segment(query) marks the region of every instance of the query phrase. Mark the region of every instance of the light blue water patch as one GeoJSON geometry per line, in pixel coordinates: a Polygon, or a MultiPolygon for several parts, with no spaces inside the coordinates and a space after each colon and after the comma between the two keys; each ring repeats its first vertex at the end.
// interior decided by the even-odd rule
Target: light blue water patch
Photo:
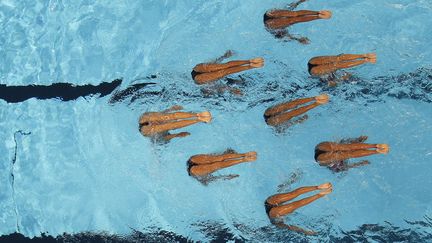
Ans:
{"type": "Polygon", "coordinates": [[[8,104],[1,100],[0,187],[0,234],[18,231],[31,237],[46,231],[52,235],[90,231],[122,234],[155,226],[197,240],[207,237],[199,228],[207,222],[217,222],[245,239],[263,239],[280,230],[271,227],[268,234],[258,230],[270,224],[264,209],[264,200],[295,174],[296,180],[285,191],[306,185],[314,185],[329,181],[335,186],[333,193],[299,210],[288,218],[288,222],[322,232],[322,239],[369,224],[389,222],[393,225],[431,234],[432,228],[413,226],[408,223],[432,216],[430,178],[432,111],[431,49],[429,43],[432,7],[429,1],[311,1],[301,4],[300,9],[329,9],[333,11],[332,19],[299,24],[290,28],[291,33],[308,37],[312,43],[306,46],[293,42],[280,42],[265,30],[262,17],[266,10],[286,6],[285,1],[138,1],[134,2],[90,1],[35,1],[31,2],[1,1],[0,6],[0,55],[0,83],[10,85],[49,84],[56,82],[68,82],[78,84],[97,83],[123,77],[121,90],[132,84],[143,82],[141,78],[156,73],[155,84],[144,88],[137,97],[115,102],[111,97],[87,97],[67,102],[31,99],[17,104],[8,104]],[[244,81],[238,85],[245,95],[239,97],[229,94],[207,96],[191,81],[190,72],[195,64],[216,58],[229,49],[235,50],[237,60],[261,56],[266,59],[265,67],[232,77],[244,81]],[[391,148],[390,154],[370,156],[371,165],[338,174],[318,166],[313,157],[315,145],[320,142],[368,134],[370,143],[389,143],[391,148]],[[163,110],[175,104],[183,105],[187,111],[211,111],[214,118],[210,124],[199,124],[180,130],[190,132],[192,136],[173,140],[167,145],[153,144],[138,132],[138,118],[143,112],[163,110]],[[308,77],[306,66],[308,60],[313,56],[377,51],[378,63],[353,69],[353,82],[330,88],[308,77]],[[193,154],[220,152],[230,147],[240,152],[258,151],[258,160],[223,170],[216,174],[240,174],[239,178],[229,181],[220,181],[204,186],[187,175],[186,162],[193,154]],[[312,110],[307,121],[279,134],[265,124],[262,112],[271,105],[301,97],[313,96],[323,92],[330,93],[331,103],[312,110]]]}

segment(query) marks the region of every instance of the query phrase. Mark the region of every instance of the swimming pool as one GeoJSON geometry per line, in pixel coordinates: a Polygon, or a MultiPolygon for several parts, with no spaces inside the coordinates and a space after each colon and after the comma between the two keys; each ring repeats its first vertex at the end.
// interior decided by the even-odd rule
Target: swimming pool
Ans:
{"type": "Polygon", "coordinates": [[[267,9],[285,7],[285,1],[116,1],[76,1],[69,3],[58,0],[46,1],[1,1],[0,69],[1,83],[9,86],[46,85],[59,82],[80,85],[94,85],[122,78],[122,83],[109,96],[89,95],[69,101],[30,99],[15,104],[0,100],[1,144],[0,187],[0,234],[6,235],[16,231],[30,237],[45,233],[55,236],[60,234],[86,232],[126,235],[168,232],[182,239],[198,240],[303,241],[311,240],[382,241],[400,240],[423,241],[431,240],[432,194],[430,175],[432,112],[432,49],[429,45],[432,5],[429,0],[335,1],[312,0],[301,5],[298,9],[333,10],[333,18],[295,25],[290,28],[292,33],[307,36],[311,41],[310,45],[278,41],[264,29],[262,16],[267,9]],[[236,51],[236,60],[262,56],[266,59],[265,67],[233,76],[244,81],[238,85],[245,94],[239,97],[229,94],[205,96],[190,78],[190,71],[195,64],[221,56],[228,48],[236,51]],[[278,186],[294,176],[297,180],[283,190],[329,181],[333,183],[333,193],[299,210],[288,218],[290,222],[320,231],[319,236],[307,237],[271,226],[264,209],[264,199],[278,191],[278,186]],[[386,142],[392,147],[388,156],[371,156],[371,165],[339,174],[318,166],[313,159],[314,146],[320,142],[365,134],[372,143],[386,142]],[[192,111],[210,110],[214,118],[210,124],[199,124],[186,129],[193,135],[162,145],[153,144],[138,132],[138,118],[143,112],[163,110],[177,103],[192,111]],[[204,186],[186,174],[186,162],[190,155],[223,151],[230,147],[241,152],[258,151],[258,161],[223,170],[222,174],[237,173],[241,177],[204,186]],[[378,63],[354,69],[354,81],[330,89],[307,74],[307,61],[313,56],[377,51],[378,63]],[[310,112],[308,121],[279,134],[265,124],[262,114],[271,105],[296,98],[316,95],[323,92],[332,96],[329,104],[310,112]],[[141,88],[123,92],[133,85],[149,83],[141,88]]]}

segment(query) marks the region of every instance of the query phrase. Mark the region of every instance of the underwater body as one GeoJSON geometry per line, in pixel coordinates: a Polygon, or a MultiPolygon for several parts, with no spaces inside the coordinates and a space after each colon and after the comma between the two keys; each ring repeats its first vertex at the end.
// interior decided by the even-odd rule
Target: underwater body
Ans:
{"type": "Polygon", "coordinates": [[[264,27],[263,14],[269,9],[287,7],[285,1],[126,1],[0,1],[0,76],[0,153],[0,234],[6,236],[15,232],[30,237],[87,234],[87,238],[98,234],[109,239],[160,241],[195,241],[228,240],[268,242],[346,241],[408,241],[419,242],[432,240],[432,191],[430,184],[432,149],[432,50],[430,46],[432,5],[430,0],[333,1],[311,0],[301,4],[297,9],[332,10],[332,19],[297,24],[290,27],[290,33],[309,37],[309,45],[275,39],[264,27]],[[367,135],[371,143],[388,143],[392,149],[387,156],[375,155],[368,158],[370,165],[335,174],[314,161],[314,148],[317,143],[367,135]],[[174,105],[181,105],[188,111],[210,110],[214,118],[210,124],[199,124],[186,128],[192,135],[162,144],[155,143],[138,132],[138,119],[143,112],[164,110],[174,105]],[[228,93],[208,94],[192,80],[190,73],[195,64],[213,60],[228,50],[235,50],[234,60],[263,56],[265,67],[229,76],[244,95],[239,96],[228,93]],[[316,185],[327,181],[333,183],[333,193],[285,217],[286,222],[317,231],[317,236],[307,236],[272,226],[263,207],[268,196],[307,185],[316,185]],[[215,174],[240,174],[238,178],[203,185],[188,175],[186,163],[189,157],[196,154],[224,152],[228,147],[240,152],[257,151],[258,160],[226,169],[215,174]],[[352,69],[353,78],[332,88],[307,73],[307,61],[313,56],[376,52],[378,59],[376,65],[366,65],[352,69]],[[331,96],[330,103],[309,112],[309,120],[280,132],[266,125],[263,116],[264,110],[275,104],[303,97],[315,96],[324,92],[331,96]]]}

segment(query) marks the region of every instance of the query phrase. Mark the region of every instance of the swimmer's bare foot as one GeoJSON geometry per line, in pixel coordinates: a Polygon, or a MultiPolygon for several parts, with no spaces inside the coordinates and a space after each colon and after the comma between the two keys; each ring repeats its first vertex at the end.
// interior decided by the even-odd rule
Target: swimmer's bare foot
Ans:
{"type": "Polygon", "coordinates": [[[329,182],[325,182],[327,183],[324,183],[316,187],[320,190],[324,190],[327,189],[332,188],[332,184],[329,182]]]}
{"type": "Polygon", "coordinates": [[[367,53],[369,54],[365,54],[365,57],[366,61],[370,62],[371,63],[375,64],[376,62],[377,56],[376,58],[376,53],[367,53]]]}
{"type": "Polygon", "coordinates": [[[318,104],[324,104],[328,103],[329,99],[329,96],[326,94],[322,94],[317,96],[316,95],[315,99],[318,104]]]}
{"type": "Polygon", "coordinates": [[[259,68],[264,66],[264,59],[260,57],[261,58],[256,58],[249,60],[250,64],[249,64],[250,66],[255,68],[259,68]]]}
{"type": "Polygon", "coordinates": [[[198,112],[197,116],[200,121],[208,123],[211,121],[212,117],[210,112],[206,111],[203,112],[199,113],[198,112]]]}
{"type": "Polygon", "coordinates": [[[318,16],[319,18],[323,19],[327,19],[331,18],[332,14],[332,12],[328,10],[321,10],[323,11],[319,11],[318,16]]]}
{"type": "Polygon", "coordinates": [[[389,151],[389,145],[385,144],[377,144],[377,146],[375,147],[377,147],[376,151],[379,153],[383,154],[387,154],[389,151]]]}
{"type": "Polygon", "coordinates": [[[325,189],[319,192],[318,195],[327,195],[331,193],[332,191],[332,187],[325,189]]]}
{"type": "Polygon", "coordinates": [[[250,152],[248,152],[244,154],[244,159],[247,161],[255,161],[257,158],[257,153],[254,151],[250,152]]]}

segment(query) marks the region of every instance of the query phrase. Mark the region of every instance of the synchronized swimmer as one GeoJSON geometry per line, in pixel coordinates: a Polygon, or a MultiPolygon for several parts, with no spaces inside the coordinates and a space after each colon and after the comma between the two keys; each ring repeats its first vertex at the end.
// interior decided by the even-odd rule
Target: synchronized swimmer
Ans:
{"type": "Polygon", "coordinates": [[[305,44],[309,44],[310,40],[305,37],[297,37],[290,34],[286,28],[292,25],[299,23],[307,22],[319,19],[330,19],[332,15],[331,11],[325,10],[317,11],[305,10],[293,11],[300,3],[305,1],[301,1],[291,5],[289,9],[274,9],[267,11],[264,15],[264,24],[269,32],[273,34],[276,38],[286,40],[294,40],[300,43],[305,44]]]}
{"type": "Polygon", "coordinates": [[[201,154],[192,156],[188,161],[188,171],[189,175],[194,177],[204,184],[209,184],[207,183],[216,179],[231,179],[239,176],[238,175],[216,176],[212,176],[211,174],[216,171],[225,168],[230,167],[242,163],[255,161],[257,158],[257,153],[253,151],[245,153],[238,153],[231,149],[227,149],[224,153],[220,154],[201,154]]]}
{"type": "Polygon", "coordinates": [[[342,54],[335,56],[321,56],[315,57],[309,60],[308,65],[308,72],[313,76],[320,77],[322,81],[327,81],[330,86],[336,85],[337,81],[342,80],[346,80],[350,78],[352,74],[346,73],[340,78],[336,77],[336,71],[343,69],[351,68],[367,63],[376,64],[376,53],[368,53],[366,54],[342,54]]]}
{"type": "Polygon", "coordinates": [[[142,135],[160,140],[168,141],[173,138],[180,137],[185,137],[191,134],[187,132],[182,132],[175,134],[170,134],[169,131],[181,128],[195,124],[201,122],[209,123],[212,118],[210,112],[206,111],[200,113],[182,112],[172,112],[175,111],[181,110],[184,108],[180,106],[174,106],[162,112],[147,112],[143,114],[140,118],[139,123],[139,129],[142,135]]]}
{"type": "Polygon", "coordinates": [[[341,140],[339,143],[331,142],[323,142],[317,145],[315,149],[315,159],[321,166],[325,166],[335,172],[339,172],[348,170],[348,169],[362,166],[370,164],[369,161],[365,160],[359,162],[348,164],[345,160],[378,154],[387,154],[389,151],[389,146],[386,144],[367,144],[363,142],[369,137],[365,136],[361,136],[358,138],[341,140]]]}
{"type": "Polygon", "coordinates": [[[273,224],[280,228],[284,228],[295,231],[303,233],[309,235],[313,235],[317,233],[309,230],[305,230],[300,227],[292,225],[288,225],[284,223],[283,217],[293,212],[297,209],[311,203],[316,200],[332,192],[332,183],[325,183],[318,186],[313,186],[301,187],[293,191],[286,193],[276,194],[267,198],[265,202],[265,208],[268,216],[273,224]],[[294,199],[301,195],[317,190],[320,190],[320,192],[312,196],[296,201],[285,204],[283,204],[294,199]]]}
{"type": "Polygon", "coordinates": [[[328,103],[329,99],[328,95],[322,93],[321,95],[314,97],[298,99],[285,103],[280,104],[269,108],[265,111],[264,116],[266,123],[271,126],[278,126],[288,122],[288,126],[295,124],[300,123],[308,119],[308,115],[304,115],[300,117],[299,116],[316,107],[324,104],[328,103]],[[293,108],[312,102],[314,103],[309,104],[296,109],[293,108]],[[294,117],[298,117],[295,121],[291,121],[294,117]]]}
{"type": "Polygon", "coordinates": [[[220,79],[228,75],[256,68],[260,68],[264,66],[264,59],[260,57],[248,60],[242,60],[230,61],[226,63],[219,63],[215,62],[211,63],[201,63],[196,65],[193,69],[192,74],[191,72],[192,77],[196,84],[202,85],[203,84],[207,84],[220,79]]]}

